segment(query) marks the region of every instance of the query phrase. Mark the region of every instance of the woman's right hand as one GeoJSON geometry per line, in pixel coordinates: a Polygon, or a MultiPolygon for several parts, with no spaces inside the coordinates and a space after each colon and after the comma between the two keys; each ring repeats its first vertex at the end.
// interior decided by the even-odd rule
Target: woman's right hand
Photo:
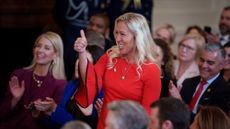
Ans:
{"type": "Polygon", "coordinates": [[[19,83],[18,77],[14,76],[13,76],[9,82],[10,91],[13,97],[13,99],[19,101],[23,95],[25,90],[25,86],[24,79],[21,83],[21,86],[19,83]]]}
{"type": "Polygon", "coordinates": [[[75,41],[74,46],[74,50],[79,53],[85,52],[86,50],[87,44],[87,40],[85,34],[83,30],[80,31],[81,37],[78,37],[75,41]]]}

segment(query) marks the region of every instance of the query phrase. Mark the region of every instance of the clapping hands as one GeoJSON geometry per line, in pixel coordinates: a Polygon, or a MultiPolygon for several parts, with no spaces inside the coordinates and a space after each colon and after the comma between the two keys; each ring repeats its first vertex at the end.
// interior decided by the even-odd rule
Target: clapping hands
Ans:
{"type": "Polygon", "coordinates": [[[38,100],[34,101],[34,105],[36,109],[36,110],[45,112],[47,115],[51,115],[51,113],[55,111],[57,106],[57,105],[53,98],[48,97],[47,96],[45,100],[37,99],[38,100]]]}

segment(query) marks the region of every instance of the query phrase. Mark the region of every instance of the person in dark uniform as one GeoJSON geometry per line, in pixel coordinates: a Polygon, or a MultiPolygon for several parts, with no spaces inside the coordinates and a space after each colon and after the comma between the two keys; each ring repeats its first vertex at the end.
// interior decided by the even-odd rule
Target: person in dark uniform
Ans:
{"type": "MultiPolygon", "coordinates": [[[[110,19],[111,23],[110,26],[110,30],[113,30],[114,26],[113,27],[115,19],[122,14],[126,13],[127,12],[133,12],[142,14],[146,18],[150,28],[151,30],[152,13],[152,11],[154,4],[153,0],[110,0],[109,5],[108,11],[108,15],[110,19]]],[[[114,32],[110,31],[111,39],[114,32]]]]}
{"type": "Polygon", "coordinates": [[[62,31],[62,35],[64,46],[64,56],[65,68],[67,79],[68,80],[70,80],[73,74],[76,58],[76,53],[73,49],[73,45],[76,38],[80,36],[80,33],[79,33],[81,29],[86,29],[87,26],[89,22],[89,18],[96,12],[106,12],[107,6],[107,0],[56,0],[56,2],[53,11],[53,15],[55,20],[62,31]]]}

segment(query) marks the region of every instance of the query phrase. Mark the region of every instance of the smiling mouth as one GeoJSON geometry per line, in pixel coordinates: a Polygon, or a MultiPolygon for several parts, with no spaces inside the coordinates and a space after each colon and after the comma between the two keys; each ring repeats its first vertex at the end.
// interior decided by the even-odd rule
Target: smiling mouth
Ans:
{"type": "Polygon", "coordinates": [[[205,74],[210,73],[206,70],[201,70],[201,73],[205,74]]]}
{"type": "Polygon", "coordinates": [[[124,45],[118,45],[119,50],[120,49],[124,48],[124,45]]]}

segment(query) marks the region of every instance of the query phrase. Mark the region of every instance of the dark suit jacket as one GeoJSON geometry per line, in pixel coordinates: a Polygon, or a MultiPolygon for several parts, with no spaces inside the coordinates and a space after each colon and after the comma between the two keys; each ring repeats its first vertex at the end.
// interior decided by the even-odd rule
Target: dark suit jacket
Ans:
{"type": "MultiPolygon", "coordinates": [[[[227,113],[229,109],[230,95],[230,85],[223,79],[222,75],[219,75],[209,86],[203,94],[199,102],[199,105],[207,105],[216,106],[220,107],[223,111],[227,113]]],[[[201,77],[200,76],[196,76],[198,77],[195,77],[184,80],[182,89],[181,89],[180,93],[183,100],[188,104],[190,103],[193,95],[196,89],[196,88],[200,81],[201,77]]]]}

